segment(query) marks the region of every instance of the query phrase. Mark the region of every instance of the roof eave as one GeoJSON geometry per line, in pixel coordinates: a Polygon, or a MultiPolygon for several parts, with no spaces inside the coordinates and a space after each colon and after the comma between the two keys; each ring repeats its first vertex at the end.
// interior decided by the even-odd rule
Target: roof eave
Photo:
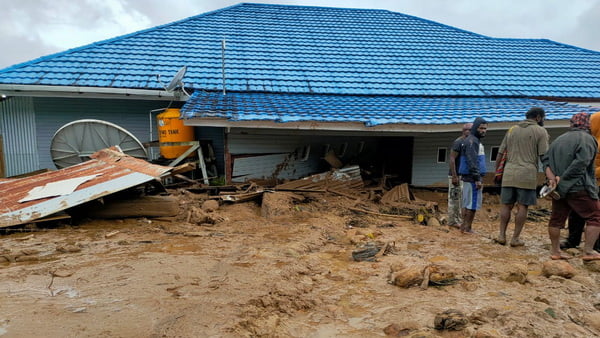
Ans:
{"type": "Polygon", "coordinates": [[[158,100],[170,100],[187,101],[187,96],[178,93],[159,90],[138,89],[126,88],[92,87],[68,86],[27,85],[5,84],[0,84],[0,94],[8,96],[54,97],[63,97],[108,98],[131,99],[158,100]]]}
{"type": "MultiPolygon", "coordinates": [[[[365,126],[365,124],[360,122],[323,122],[319,121],[291,122],[282,123],[271,121],[247,121],[233,122],[226,119],[202,118],[194,118],[184,120],[184,125],[195,126],[233,128],[247,128],[268,129],[291,130],[349,131],[358,132],[371,132],[384,133],[389,132],[412,133],[426,133],[455,132],[461,129],[463,124],[405,124],[388,124],[373,126],[365,126]]],[[[488,130],[506,130],[519,121],[512,121],[508,122],[499,122],[489,123],[488,130]]],[[[555,128],[564,128],[569,126],[569,120],[554,120],[550,121],[546,120],[544,127],[548,129],[555,128]]]]}

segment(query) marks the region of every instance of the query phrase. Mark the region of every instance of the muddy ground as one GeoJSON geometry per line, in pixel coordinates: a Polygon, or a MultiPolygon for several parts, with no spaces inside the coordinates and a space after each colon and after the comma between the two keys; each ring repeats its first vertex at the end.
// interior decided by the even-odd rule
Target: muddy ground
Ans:
{"type": "MultiPolygon", "coordinates": [[[[600,275],[595,265],[583,264],[575,248],[570,251],[575,277],[543,276],[541,267],[549,259],[545,212],[549,206],[545,200],[536,208],[540,215],[527,223],[523,236],[527,246],[516,248],[494,244],[491,239],[497,228],[497,196],[487,195],[485,204],[474,222],[475,235],[465,235],[445,225],[419,225],[412,219],[360,213],[347,209],[357,204],[351,198],[332,194],[305,194],[293,200],[282,215],[261,216],[261,204],[255,201],[225,204],[208,214],[215,224],[199,223],[187,212],[203,202],[202,196],[175,193],[181,200],[182,215],[175,219],[84,220],[76,223],[5,234],[0,237],[0,337],[373,337],[389,335],[417,337],[591,337],[600,335],[600,275]],[[412,267],[421,272],[441,269],[449,277],[442,283],[423,283],[421,278],[407,288],[392,284],[402,267],[412,267]],[[368,243],[389,243],[385,256],[381,252],[371,261],[354,261],[352,254],[368,243]],[[455,330],[437,330],[434,326],[436,316],[448,309],[458,309],[459,325],[452,326],[455,330]]],[[[419,198],[439,202],[440,211],[445,212],[445,192],[414,191],[419,198]]]]}

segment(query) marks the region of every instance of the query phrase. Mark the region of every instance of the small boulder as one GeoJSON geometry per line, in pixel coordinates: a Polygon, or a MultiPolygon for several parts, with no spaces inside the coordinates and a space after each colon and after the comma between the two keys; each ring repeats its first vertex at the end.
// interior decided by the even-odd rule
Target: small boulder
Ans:
{"type": "Polygon", "coordinates": [[[423,281],[424,275],[424,267],[411,265],[412,266],[407,266],[399,270],[392,273],[391,280],[391,284],[404,288],[408,288],[412,286],[416,286],[420,285],[423,281]]]}
{"type": "Polygon", "coordinates": [[[562,260],[550,260],[543,263],[542,274],[547,277],[556,276],[567,278],[572,278],[577,273],[573,266],[566,261],[562,260]]]}
{"type": "Polygon", "coordinates": [[[405,322],[403,323],[395,323],[391,324],[384,328],[384,333],[388,336],[400,337],[401,336],[406,336],[415,331],[420,327],[416,322],[405,322]]]}
{"type": "Polygon", "coordinates": [[[449,309],[437,315],[434,320],[434,325],[435,329],[440,330],[452,330],[457,331],[465,329],[469,321],[466,315],[460,311],[455,309],[449,309]]]}
{"type": "Polygon", "coordinates": [[[521,264],[515,264],[510,266],[509,265],[509,270],[507,274],[506,274],[501,278],[506,282],[517,282],[521,284],[523,284],[527,282],[527,280],[528,270],[526,266],[521,264]]]}

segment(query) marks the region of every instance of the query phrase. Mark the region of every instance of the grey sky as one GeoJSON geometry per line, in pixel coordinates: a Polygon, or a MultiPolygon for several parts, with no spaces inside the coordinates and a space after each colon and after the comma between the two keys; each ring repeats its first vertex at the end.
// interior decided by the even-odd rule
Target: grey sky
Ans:
{"type": "MultiPolygon", "coordinates": [[[[0,0],[2,15],[0,22],[0,68],[31,60],[38,57],[178,20],[239,3],[240,1],[218,0],[77,0],[0,0]]],[[[600,39],[595,32],[600,32],[600,0],[379,0],[361,1],[351,0],[257,1],[246,2],[288,4],[353,8],[371,8],[384,9],[416,16],[492,37],[531,38],[544,38],[593,50],[600,51],[600,39]]]]}

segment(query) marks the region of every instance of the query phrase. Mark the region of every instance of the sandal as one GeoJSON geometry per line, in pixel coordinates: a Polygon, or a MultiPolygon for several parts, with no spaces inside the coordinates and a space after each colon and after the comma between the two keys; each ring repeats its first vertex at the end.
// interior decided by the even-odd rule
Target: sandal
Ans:
{"type": "Polygon", "coordinates": [[[571,259],[571,257],[562,255],[551,255],[550,258],[552,260],[567,260],[571,259]]]}
{"type": "Polygon", "coordinates": [[[581,257],[583,261],[591,261],[600,260],[600,254],[594,254],[592,255],[585,255],[581,257]]]}

